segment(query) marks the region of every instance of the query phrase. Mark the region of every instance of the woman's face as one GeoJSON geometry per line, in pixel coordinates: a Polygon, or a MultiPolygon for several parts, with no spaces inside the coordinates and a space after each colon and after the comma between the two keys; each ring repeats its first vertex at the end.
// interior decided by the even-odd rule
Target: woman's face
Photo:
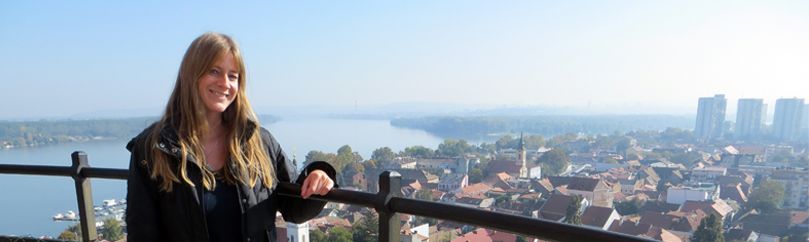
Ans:
{"type": "Polygon", "coordinates": [[[199,94],[205,106],[208,113],[222,113],[234,101],[239,89],[239,71],[233,56],[229,54],[225,54],[224,56],[215,61],[213,65],[198,81],[199,94]]]}

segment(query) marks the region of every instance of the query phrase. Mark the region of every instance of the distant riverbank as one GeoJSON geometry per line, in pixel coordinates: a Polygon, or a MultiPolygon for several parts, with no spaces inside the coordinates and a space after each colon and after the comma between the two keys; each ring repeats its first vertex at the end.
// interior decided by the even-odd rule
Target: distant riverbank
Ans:
{"type": "MultiPolygon", "coordinates": [[[[107,140],[118,140],[129,139],[140,132],[158,119],[157,117],[138,117],[134,118],[112,119],[72,120],[51,120],[29,121],[0,121],[0,149],[30,148],[51,145],[92,141],[107,140]]],[[[261,115],[260,120],[265,123],[272,123],[277,122],[281,118],[269,115],[261,115]]]]}
{"type": "Polygon", "coordinates": [[[444,138],[475,140],[496,140],[499,135],[524,133],[528,134],[541,135],[548,137],[568,133],[593,135],[619,133],[638,130],[653,130],[658,131],[673,128],[688,129],[692,127],[694,118],[690,116],[662,115],[541,115],[537,116],[481,116],[477,117],[463,116],[443,116],[412,118],[401,118],[391,120],[391,125],[397,127],[423,130],[437,136],[444,138]]]}

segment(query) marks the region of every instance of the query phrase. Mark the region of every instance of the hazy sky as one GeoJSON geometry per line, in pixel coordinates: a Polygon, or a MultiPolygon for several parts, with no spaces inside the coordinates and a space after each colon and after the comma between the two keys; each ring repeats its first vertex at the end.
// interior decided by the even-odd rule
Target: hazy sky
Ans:
{"type": "Polygon", "coordinates": [[[809,97],[809,1],[461,1],[301,1],[247,3],[136,1],[0,1],[0,69],[3,94],[0,104],[0,119],[68,116],[85,113],[150,111],[157,115],[169,96],[183,52],[194,38],[206,31],[218,31],[234,36],[242,48],[248,67],[248,90],[253,105],[265,111],[280,106],[372,107],[405,103],[434,103],[473,106],[520,106],[585,107],[603,111],[696,113],[697,98],[722,93],[728,97],[729,113],[734,113],[737,98],[764,98],[773,111],[774,99],[781,97],[809,97]]]}

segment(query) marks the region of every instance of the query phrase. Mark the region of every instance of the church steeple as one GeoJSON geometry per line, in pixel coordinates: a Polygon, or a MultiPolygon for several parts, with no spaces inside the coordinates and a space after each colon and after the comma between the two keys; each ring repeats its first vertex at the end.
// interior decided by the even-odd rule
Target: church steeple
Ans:
{"type": "Polygon", "coordinates": [[[521,131],[520,139],[519,158],[520,163],[521,161],[521,165],[519,177],[522,178],[528,178],[528,171],[526,163],[527,158],[526,157],[525,143],[524,141],[523,134],[521,131]]]}

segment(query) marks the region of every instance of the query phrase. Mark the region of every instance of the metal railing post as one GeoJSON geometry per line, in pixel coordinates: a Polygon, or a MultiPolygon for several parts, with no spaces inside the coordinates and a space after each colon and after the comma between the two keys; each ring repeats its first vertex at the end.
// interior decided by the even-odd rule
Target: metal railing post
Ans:
{"type": "Polygon", "coordinates": [[[81,174],[82,169],[90,167],[88,162],[87,155],[82,151],[76,151],[71,154],[73,172],[72,176],[75,182],[75,186],[79,210],[80,224],[82,235],[82,241],[88,242],[97,240],[97,233],[95,225],[95,217],[93,207],[92,187],[89,179],[88,179],[81,174]]]}
{"type": "Polygon", "coordinates": [[[379,215],[379,232],[378,241],[396,242],[400,242],[400,234],[401,226],[400,219],[397,213],[391,210],[390,203],[392,197],[401,197],[401,176],[398,172],[392,171],[384,171],[379,178],[379,192],[377,193],[378,199],[376,203],[376,210],[379,215]]]}

